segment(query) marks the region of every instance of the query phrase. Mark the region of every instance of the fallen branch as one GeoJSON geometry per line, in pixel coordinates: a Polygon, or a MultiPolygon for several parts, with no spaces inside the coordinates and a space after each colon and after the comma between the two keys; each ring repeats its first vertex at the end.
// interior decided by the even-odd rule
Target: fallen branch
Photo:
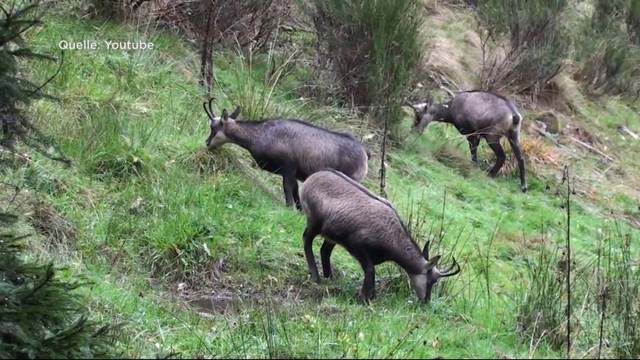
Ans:
{"type": "Polygon", "coordinates": [[[548,132],[544,129],[536,126],[532,126],[532,128],[542,136],[552,141],[555,145],[559,147],[560,146],[557,135],[554,135],[548,132]]]}
{"type": "Polygon", "coordinates": [[[619,132],[630,136],[635,140],[639,140],[640,138],[640,136],[632,131],[624,125],[620,124],[618,127],[619,132]]]}
{"type": "Polygon", "coordinates": [[[598,149],[584,142],[573,137],[569,136],[569,138],[580,145],[581,145],[589,150],[598,154],[610,161],[615,161],[615,159],[598,149]]]}

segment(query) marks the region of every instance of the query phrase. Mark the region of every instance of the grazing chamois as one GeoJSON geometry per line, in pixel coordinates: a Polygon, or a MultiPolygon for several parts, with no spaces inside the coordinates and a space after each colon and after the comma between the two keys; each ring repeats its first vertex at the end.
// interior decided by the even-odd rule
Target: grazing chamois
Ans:
{"type": "Polygon", "coordinates": [[[249,151],[259,167],[265,170],[282,176],[286,204],[290,207],[293,203],[300,210],[300,204],[297,180],[303,181],[309,176],[320,169],[329,168],[338,170],[357,181],[361,181],[366,175],[368,168],[368,153],[365,147],[348,134],[331,131],[307,123],[300,120],[276,118],[259,121],[246,121],[236,120],[241,112],[238,106],[230,116],[224,108],[221,117],[215,117],[211,108],[212,99],[202,104],[210,120],[210,134],[205,143],[210,150],[229,142],[234,143],[249,151]]]}
{"type": "Polygon", "coordinates": [[[301,191],[302,206],[307,222],[303,235],[305,256],[312,280],[319,283],[319,276],[312,248],[313,239],[319,234],[326,238],[321,248],[321,258],[324,277],[330,277],[332,273],[330,262],[331,253],[336,243],[341,245],[354,257],[358,260],[364,271],[364,281],[358,297],[365,302],[375,297],[375,265],[389,260],[395,262],[405,270],[419,299],[425,302],[430,300],[432,287],[441,278],[455,275],[461,271],[454,258],[452,265],[443,271],[436,267],[440,256],[429,258],[428,241],[422,251],[412,238],[393,206],[386,200],[373,194],[360,184],[340,172],[329,169],[314,173],[302,184],[301,191]]]}
{"type": "Polygon", "coordinates": [[[455,96],[448,103],[434,104],[431,96],[425,103],[409,105],[413,108],[415,114],[414,131],[422,133],[429,123],[433,121],[445,122],[454,125],[460,133],[467,137],[473,162],[477,162],[477,148],[481,139],[484,138],[496,155],[496,162],[489,172],[490,177],[495,177],[502,166],[506,158],[504,150],[500,143],[500,137],[506,136],[517,160],[522,191],[527,192],[527,184],[523,154],[519,139],[519,135],[522,122],[522,117],[511,101],[502,96],[488,92],[476,90],[462,92],[455,96]]]}

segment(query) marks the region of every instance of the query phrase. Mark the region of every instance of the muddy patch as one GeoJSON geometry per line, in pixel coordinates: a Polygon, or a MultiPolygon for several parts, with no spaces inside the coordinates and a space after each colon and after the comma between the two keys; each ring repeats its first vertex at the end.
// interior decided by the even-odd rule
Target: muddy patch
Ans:
{"type": "Polygon", "coordinates": [[[238,309],[242,307],[241,300],[230,295],[216,294],[209,295],[201,295],[186,301],[189,306],[196,310],[201,314],[235,313],[238,309]]]}

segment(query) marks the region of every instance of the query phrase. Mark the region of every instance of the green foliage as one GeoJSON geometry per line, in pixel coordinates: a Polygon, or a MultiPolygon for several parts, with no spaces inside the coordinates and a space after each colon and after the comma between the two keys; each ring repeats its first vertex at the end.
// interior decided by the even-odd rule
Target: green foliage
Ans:
{"type": "Polygon", "coordinates": [[[526,284],[520,290],[519,306],[517,310],[517,328],[520,335],[525,341],[538,342],[545,338],[558,351],[566,339],[566,335],[561,328],[566,319],[566,308],[564,274],[557,269],[563,260],[558,255],[558,250],[548,251],[544,244],[540,247],[537,259],[526,262],[526,284]]]}
{"type": "Polygon", "coordinates": [[[627,26],[629,34],[633,41],[634,41],[635,45],[640,46],[640,1],[631,1],[630,7],[628,13],[627,22],[627,26]]]}
{"type": "Polygon", "coordinates": [[[407,86],[422,49],[418,38],[420,19],[417,0],[381,0],[377,1],[359,0],[332,0],[328,1],[316,0],[313,16],[315,26],[323,52],[324,59],[332,64],[336,77],[342,86],[344,102],[372,108],[379,125],[389,120],[393,125],[401,120],[398,104],[400,97],[407,86]]]}
{"type": "Polygon", "coordinates": [[[637,1],[629,0],[618,0],[612,1],[598,0],[591,15],[583,20],[576,35],[575,45],[576,49],[575,58],[581,65],[579,75],[588,90],[597,93],[620,94],[625,93],[632,96],[640,95],[640,49],[638,39],[638,27],[640,16],[640,6],[637,1]]]}
{"type": "MultiPolygon", "coordinates": [[[[61,103],[36,102],[33,111],[80,167],[60,168],[36,155],[32,161],[39,174],[26,173],[33,192],[46,197],[76,226],[76,245],[68,264],[82,269],[94,285],[89,291],[92,313],[102,322],[124,321],[118,346],[130,357],[148,357],[160,351],[186,357],[406,357],[410,358],[455,357],[558,357],[545,336],[535,348],[518,337],[516,315],[521,303],[517,291],[531,283],[524,269],[520,249],[535,249],[541,218],[549,221],[550,237],[563,231],[563,213],[553,192],[554,181],[531,176],[531,191],[523,196],[510,178],[488,179],[484,173],[492,151],[485,145],[480,147],[480,164],[463,169],[469,162],[467,141],[451,126],[432,124],[427,135],[407,141],[406,147],[389,152],[388,196],[408,224],[412,223],[407,204],[416,203],[415,217],[425,218],[420,234],[437,238],[445,265],[453,253],[463,269],[459,276],[442,281],[430,306],[418,304],[404,273],[391,263],[376,267],[378,296],[369,307],[355,303],[354,295],[363,280],[361,267],[344,249],[337,247],[332,257],[335,278],[316,284],[308,281],[301,240],[305,217],[281,204],[281,179],[256,168],[246,152],[232,145],[208,153],[202,144],[209,131],[201,103],[196,55],[176,36],[153,32],[156,50],[144,56],[131,52],[68,52],[63,75],[52,83],[61,103]],[[106,171],[95,180],[94,154],[130,154],[143,159],[143,172],[106,171]],[[65,179],[63,188],[48,183],[54,178],[65,179]],[[443,193],[447,192],[445,211],[443,193]]],[[[241,101],[253,115],[275,115],[289,110],[288,90],[298,85],[285,70],[282,81],[265,77],[272,63],[257,60],[249,64],[228,51],[215,52],[217,88],[215,108],[230,107],[241,101]]],[[[86,38],[123,38],[132,34],[131,28],[118,24],[55,16],[30,40],[44,48],[71,31],[86,38]]],[[[608,220],[592,211],[592,203],[581,197],[575,201],[589,210],[575,209],[575,250],[580,256],[592,252],[594,235],[608,220]]],[[[329,115],[348,111],[337,107],[319,106],[310,100],[304,114],[330,129],[354,129],[344,117],[329,115]]],[[[633,111],[610,110],[594,105],[592,116],[616,124],[622,115],[635,120],[633,111]]],[[[579,356],[595,345],[591,338],[578,336],[574,355],[579,356]]],[[[53,63],[31,68],[37,75],[50,73],[53,63]]],[[[317,256],[321,241],[317,238],[313,247],[317,256]]],[[[592,312],[592,296],[584,308],[592,312]]],[[[614,126],[607,136],[618,137],[614,126]]],[[[428,238],[417,235],[420,245],[428,238]]]]}
{"type": "Polygon", "coordinates": [[[529,93],[538,94],[561,70],[570,48],[570,39],[566,30],[562,25],[564,11],[567,5],[567,0],[545,0],[537,1],[517,0],[511,1],[488,0],[478,3],[476,17],[482,30],[483,46],[483,65],[481,81],[484,88],[498,90],[507,89],[517,93],[529,93]],[[502,48],[504,55],[496,55],[497,48],[502,48]]]}
{"type": "Polygon", "coordinates": [[[613,341],[611,345],[613,354],[618,358],[637,358],[640,354],[640,268],[637,263],[637,256],[631,248],[631,235],[618,233],[616,237],[608,241],[613,243],[605,253],[604,261],[607,265],[607,282],[606,291],[601,295],[606,297],[605,301],[609,302],[611,329],[613,341]]]}
{"type": "Polygon", "coordinates": [[[104,357],[110,353],[110,341],[107,336],[107,327],[98,328],[95,323],[87,319],[87,309],[83,302],[83,298],[75,291],[81,284],[58,278],[59,272],[50,264],[43,265],[23,259],[21,242],[23,237],[14,235],[12,226],[18,218],[5,213],[0,214],[0,358],[85,358],[104,357]]]}
{"type": "Polygon", "coordinates": [[[48,56],[36,53],[29,49],[24,39],[24,33],[28,30],[41,24],[38,13],[39,1],[30,1],[23,7],[17,7],[19,3],[14,1],[9,9],[2,6],[3,16],[0,20],[0,104],[10,109],[3,109],[7,112],[13,111],[16,105],[26,103],[32,98],[41,95],[37,92],[38,86],[29,80],[19,75],[19,60],[42,59],[53,60],[48,56]]]}
{"type": "Polygon", "coordinates": [[[21,67],[22,62],[29,61],[54,61],[53,57],[32,51],[25,41],[24,35],[28,30],[41,25],[41,17],[47,8],[47,4],[41,7],[39,0],[22,1],[13,0],[10,4],[0,5],[2,16],[0,20],[0,140],[0,146],[12,150],[16,140],[20,140],[39,152],[59,160],[66,160],[50,154],[49,148],[54,147],[53,141],[38,131],[27,118],[21,115],[19,109],[21,105],[28,105],[31,99],[43,97],[42,88],[52,77],[44,83],[37,85],[23,75],[21,67]]]}

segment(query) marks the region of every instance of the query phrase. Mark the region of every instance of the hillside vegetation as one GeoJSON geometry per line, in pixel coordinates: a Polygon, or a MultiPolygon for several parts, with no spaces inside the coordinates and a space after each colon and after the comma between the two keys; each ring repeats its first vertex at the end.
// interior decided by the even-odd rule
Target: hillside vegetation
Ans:
{"type": "MultiPolygon", "coordinates": [[[[259,170],[247,152],[231,144],[210,153],[203,144],[210,132],[199,81],[199,54],[182,37],[165,30],[100,19],[78,18],[56,10],[45,17],[43,26],[28,33],[33,49],[55,55],[60,39],[128,39],[154,42],[153,51],[65,51],[63,71],[46,87],[56,100],[40,99],[28,110],[35,124],[53,138],[72,164],[69,168],[25,148],[19,165],[0,172],[0,180],[20,186],[26,201],[24,228],[35,234],[27,239],[35,258],[50,260],[68,268],[63,276],[83,276],[91,285],[81,289],[96,323],[117,325],[118,338],[114,356],[253,357],[485,357],[560,357],[566,352],[565,241],[569,225],[572,250],[572,357],[639,356],[640,348],[639,284],[640,192],[640,140],[619,129],[640,133],[639,102],[625,97],[588,95],[567,72],[553,80],[555,93],[535,101],[522,94],[514,98],[524,116],[523,143],[529,174],[529,193],[520,192],[514,163],[511,158],[497,179],[485,176],[494,156],[484,141],[479,148],[479,165],[471,163],[466,140],[450,125],[434,122],[421,137],[408,132],[414,117],[408,111],[399,123],[397,140],[387,152],[386,193],[421,245],[430,239],[446,264],[455,256],[463,272],[438,284],[430,305],[419,304],[403,270],[390,262],[377,267],[377,296],[369,306],[358,303],[355,296],[363,278],[360,265],[339,246],[333,257],[334,278],[318,285],[309,280],[302,244],[305,216],[284,206],[280,177],[259,170]],[[555,143],[535,130],[543,113],[559,119],[562,132],[555,143]],[[563,177],[563,165],[569,165],[570,187],[563,177]],[[601,335],[602,301],[607,303],[601,335]]],[[[242,118],[291,115],[336,130],[348,131],[367,144],[373,154],[364,186],[378,193],[381,131],[372,114],[360,115],[347,105],[299,95],[316,76],[309,61],[315,42],[307,31],[294,31],[278,34],[278,47],[255,53],[225,47],[214,50],[214,111],[243,106],[242,118]]],[[[465,6],[427,1],[419,10],[425,14],[421,34],[426,42],[422,69],[467,89],[478,83],[479,40],[470,27],[473,17],[465,6]]],[[[43,80],[56,71],[56,63],[33,63],[27,68],[34,78],[43,80]]],[[[0,205],[8,202],[14,190],[1,188],[0,205]]],[[[424,77],[412,95],[418,101],[428,80],[424,77]]],[[[320,239],[313,244],[318,260],[320,239]]],[[[446,91],[435,93],[444,100],[446,91]]]]}

